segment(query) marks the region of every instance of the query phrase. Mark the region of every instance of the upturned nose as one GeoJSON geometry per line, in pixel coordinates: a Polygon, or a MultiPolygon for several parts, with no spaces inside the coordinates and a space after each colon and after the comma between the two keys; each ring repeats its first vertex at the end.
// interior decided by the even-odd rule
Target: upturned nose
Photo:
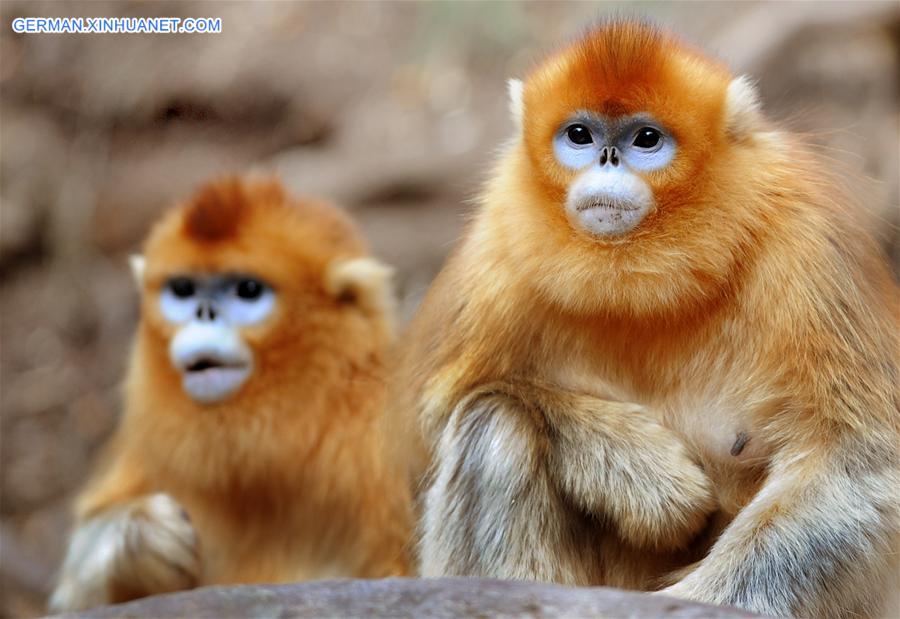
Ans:
{"type": "Polygon", "coordinates": [[[620,162],[619,154],[616,147],[603,147],[600,153],[599,162],[601,166],[605,166],[608,163],[614,167],[618,166],[620,162]]]}
{"type": "Polygon", "coordinates": [[[199,304],[196,311],[196,318],[201,321],[207,321],[211,322],[216,320],[217,314],[216,308],[212,302],[206,301],[199,304]]]}

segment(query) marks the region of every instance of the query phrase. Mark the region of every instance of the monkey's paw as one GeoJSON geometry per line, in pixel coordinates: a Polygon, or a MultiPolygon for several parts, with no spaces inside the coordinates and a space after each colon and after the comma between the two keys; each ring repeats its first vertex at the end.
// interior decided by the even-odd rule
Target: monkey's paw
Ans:
{"type": "Polygon", "coordinates": [[[706,525],[710,515],[716,508],[712,483],[699,465],[690,457],[686,448],[674,434],[649,419],[646,426],[640,429],[641,437],[637,438],[639,449],[626,465],[631,468],[620,476],[624,481],[618,491],[619,499],[615,501],[618,514],[614,514],[620,533],[626,540],[639,546],[666,550],[685,548],[706,525]]]}
{"type": "Polygon", "coordinates": [[[78,525],[72,537],[57,586],[50,599],[49,606],[53,612],[83,610],[97,605],[121,602],[149,595],[192,588],[198,583],[200,564],[195,532],[186,512],[178,503],[166,494],[158,493],[100,513],[78,525]]]}

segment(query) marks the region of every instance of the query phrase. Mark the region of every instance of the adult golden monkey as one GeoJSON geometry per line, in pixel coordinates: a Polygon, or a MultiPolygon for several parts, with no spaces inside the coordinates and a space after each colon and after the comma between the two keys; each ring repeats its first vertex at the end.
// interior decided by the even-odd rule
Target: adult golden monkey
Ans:
{"type": "Polygon", "coordinates": [[[699,562],[679,573],[667,593],[782,616],[846,617],[877,613],[898,533],[898,291],[881,254],[857,220],[861,211],[827,174],[813,150],[764,119],[750,82],[668,34],[632,20],[605,23],[543,63],[523,83],[510,84],[519,133],[503,154],[465,237],[434,284],[407,334],[393,406],[401,421],[424,438],[419,472],[428,462],[420,554],[425,574],[467,574],[649,588],[672,563],[687,558],[667,551],[688,545],[716,503],[718,537],[699,562]]]}
{"type": "Polygon", "coordinates": [[[384,403],[384,357],[391,338],[392,309],[387,269],[369,256],[361,236],[346,215],[325,203],[290,198],[277,182],[263,179],[226,178],[206,185],[191,200],[168,213],[154,228],[134,269],[142,292],[142,311],[125,388],[125,412],[106,458],[76,503],[77,522],[50,608],[68,611],[206,584],[291,581],[333,577],[379,577],[404,574],[409,568],[406,548],[411,522],[405,478],[394,474],[385,457],[380,421],[384,403]]]}

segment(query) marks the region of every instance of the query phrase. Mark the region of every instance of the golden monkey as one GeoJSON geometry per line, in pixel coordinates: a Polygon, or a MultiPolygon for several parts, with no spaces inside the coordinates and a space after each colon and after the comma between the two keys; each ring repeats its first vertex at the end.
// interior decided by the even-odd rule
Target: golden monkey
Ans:
{"type": "Polygon", "coordinates": [[[460,574],[656,589],[673,562],[691,562],[690,553],[667,552],[688,545],[701,559],[671,576],[666,593],[780,616],[845,617],[877,613],[898,534],[900,415],[898,408],[898,290],[876,245],[858,221],[861,211],[826,171],[815,151],[764,118],[751,82],[669,34],[630,20],[604,24],[542,63],[523,83],[510,83],[518,134],[504,152],[467,233],[430,290],[407,334],[392,407],[402,427],[423,439],[415,473],[431,466],[425,481],[420,561],[426,575],[460,574]],[[706,535],[691,541],[714,508],[706,535]]]}
{"type": "Polygon", "coordinates": [[[280,582],[333,577],[380,577],[405,574],[409,570],[407,548],[411,516],[405,480],[388,466],[381,424],[385,393],[384,358],[392,337],[392,301],[389,270],[371,257],[358,231],[344,213],[322,202],[290,198],[275,180],[228,178],[205,185],[193,199],[168,213],[151,231],[142,257],[133,261],[142,295],[141,320],[135,337],[125,389],[125,411],[105,459],[77,501],[77,522],[50,608],[68,610],[214,583],[280,582]]]}

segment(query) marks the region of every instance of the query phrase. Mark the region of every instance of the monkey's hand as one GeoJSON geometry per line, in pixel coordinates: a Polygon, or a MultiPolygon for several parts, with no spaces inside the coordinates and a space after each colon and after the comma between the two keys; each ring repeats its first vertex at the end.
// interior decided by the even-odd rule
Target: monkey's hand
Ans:
{"type": "Polygon", "coordinates": [[[49,608],[54,612],[83,610],[97,605],[121,602],[153,594],[187,589],[196,586],[201,571],[194,529],[184,509],[168,495],[159,493],[145,496],[102,512],[79,524],[72,536],[57,586],[50,599],[49,608]]]}
{"type": "Polygon", "coordinates": [[[565,494],[583,509],[610,517],[623,539],[638,546],[663,550],[683,548],[701,531],[715,507],[711,482],[676,435],[659,424],[639,405],[614,401],[542,387],[535,389],[533,402],[538,404],[553,429],[550,470],[565,494]]]}
{"type": "Polygon", "coordinates": [[[769,467],[769,478],[754,498],[741,510],[717,540],[707,555],[692,569],[680,574],[680,580],[658,593],[713,604],[736,606],[768,616],[838,618],[887,616],[881,606],[889,589],[888,579],[897,575],[891,562],[900,530],[900,499],[895,489],[900,487],[900,473],[892,447],[877,441],[866,443],[855,436],[842,442],[835,440],[825,448],[796,443],[775,456],[769,467]]]}
{"type": "Polygon", "coordinates": [[[440,431],[435,454],[436,470],[425,497],[421,552],[423,576],[468,575],[574,583],[588,583],[579,549],[571,547],[570,518],[573,505],[581,511],[609,518],[624,540],[645,548],[673,548],[685,545],[701,530],[714,507],[710,482],[677,438],[651,419],[641,407],[567,392],[552,386],[539,386],[523,381],[500,381],[479,387],[459,402],[440,431]]]}

